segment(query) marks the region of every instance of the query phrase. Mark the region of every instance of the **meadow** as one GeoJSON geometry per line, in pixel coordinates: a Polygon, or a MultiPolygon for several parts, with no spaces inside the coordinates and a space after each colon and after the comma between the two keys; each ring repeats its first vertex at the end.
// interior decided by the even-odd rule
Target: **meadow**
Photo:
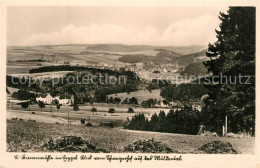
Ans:
{"type": "Polygon", "coordinates": [[[70,135],[71,136],[77,136],[90,141],[94,145],[99,148],[105,149],[110,152],[116,153],[120,153],[124,152],[124,147],[138,140],[145,140],[154,138],[155,140],[160,141],[167,144],[172,150],[177,150],[181,153],[196,153],[195,149],[196,150],[204,144],[217,140],[224,142],[230,142],[234,148],[238,150],[241,154],[254,154],[254,138],[234,138],[224,137],[206,136],[192,135],[178,134],[162,133],[150,132],[134,131],[112,128],[90,127],[79,125],[71,125],[63,124],[47,123],[11,120],[7,120],[7,151],[12,152],[46,152],[41,146],[45,143],[51,138],[55,139],[70,135]]]}
{"type": "Polygon", "coordinates": [[[131,97],[135,97],[137,98],[139,103],[142,103],[140,102],[145,101],[151,98],[153,99],[162,100],[160,101],[164,100],[160,95],[160,89],[154,89],[153,91],[152,89],[150,93],[148,90],[140,90],[133,92],[129,92],[129,94],[125,93],[121,93],[113,94],[108,95],[108,97],[119,97],[122,101],[126,98],[130,99],[131,97]]]}

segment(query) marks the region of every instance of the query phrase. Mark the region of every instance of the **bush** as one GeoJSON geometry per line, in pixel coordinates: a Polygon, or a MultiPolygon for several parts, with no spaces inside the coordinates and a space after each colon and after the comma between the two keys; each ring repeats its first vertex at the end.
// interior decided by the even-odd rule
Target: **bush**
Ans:
{"type": "Polygon", "coordinates": [[[237,154],[238,152],[237,150],[233,148],[230,142],[212,141],[214,142],[212,142],[205,144],[199,148],[197,149],[200,151],[202,151],[209,154],[237,154]]]}
{"type": "Polygon", "coordinates": [[[115,109],[113,108],[109,108],[108,113],[111,113],[112,116],[112,113],[115,113],[115,109]]]}
{"type": "Polygon", "coordinates": [[[174,133],[191,134],[196,135],[198,132],[198,128],[201,121],[200,112],[195,109],[191,109],[193,108],[187,106],[180,110],[171,110],[166,115],[164,111],[159,111],[161,112],[157,115],[156,113],[152,115],[151,119],[149,120],[143,115],[145,114],[137,114],[133,116],[131,120],[128,119],[128,121],[124,123],[124,129],[141,130],[146,131],[165,132],[174,133]]]}
{"type": "Polygon", "coordinates": [[[84,140],[80,137],[72,136],[64,136],[63,138],[59,139],[56,140],[56,141],[51,138],[48,142],[43,145],[42,148],[46,149],[47,151],[58,152],[89,152],[93,153],[102,152],[106,152],[106,150],[104,149],[99,149],[97,148],[88,141],[84,140]]]}
{"type": "Polygon", "coordinates": [[[85,124],[85,126],[90,127],[92,127],[92,123],[89,122],[85,124]]]}
{"type": "Polygon", "coordinates": [[[101,127],[105,127],[112,128],[115,126],[110,122],[103,122],[102,123],[101,122],[99,126],[101,127]]]}
{"type": "Polygon", "coordinates": [[[174,151],[170,148],[166,144],[159,141],[155,141],[154,139],[147,139],[149,140],[145,140],[141,141],[142,140],[137,141],[132,144],[128,145],[129,146],[124,147],[124,149],[126,152],[141,153],[179,153],[178,151],[174,151]]]}
{"type": "Polygon", "coordinates": [[[91,110],[93,112],[97,112],[97,109],[93,107],[91,110]]]}

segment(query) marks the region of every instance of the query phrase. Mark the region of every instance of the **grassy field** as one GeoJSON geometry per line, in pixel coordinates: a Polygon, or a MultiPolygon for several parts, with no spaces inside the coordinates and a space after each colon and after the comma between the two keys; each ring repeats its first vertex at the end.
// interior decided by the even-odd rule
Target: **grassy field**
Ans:
{"type": "Polygon", "coordinates": [[[54,124],[50,123],[30,122],[23,121],[7,120],[7,150],[14,152],[40,152],[44,150],[40,147],[50,139],[48,138],[54,138],[54,139],[69,135],[74,136],[78,136],[86,140],[88,140],[94,145],[100,148],[106,149],[107,151],[117,153],[124,152],[124,147],[138,140],[150,139],[153,138],[158,141],[168,144],[169,147],[174,150],[185,153],[192,153],[204,144],[211,142],[215,140],[219,140],[225,142],[229,141],[233,146],[236,149],[241,153],[249,154],[254,153],[254,138],[241,138],[243,139],[235,138],[219,137],[209,136],[187,135],[181,134],[159,133],[151,132],[133,131],[127,130],[96,127],[87,127],[79,125],[54,124]]]}
{"type": "Polygon", "coordinates": [[[24,110],[18,105],[7,105],[7,117],[11,119],[16,117],[26,119],[32,119],[37,120],[43,122],[42,117],[49,117],[53,115],[57,118],[61,118],[67,120],[69,111],[69,116],[73,123],[78,124],[81,118],[91,119],[90,120],[94,125],[98,125],[102,122],[109,122],[113,123],[115,127],[121,127],[128,117],[134,116],[135,114],[142,113],[149,119],[154,113],[159,113],[163,109],[167,114],[170,109],[156,108],[146,108],[134,107],[134,113],[132,114],[127,113],[128,109],[132,105],[121,105],[117,106],[116,104],[103,104],[103,105],[95,103],[94,106],[97,110],[95,113],[91,112],[91,106],[85,106],[83,105],[79,106],[79,111],[74,112],[72,106],[61,106],[60,110],[58,111],[55,106],[47,105],[41,110],[37,104],[33,105],[30,105],[30,111],[34,111],[36,114],[34,115],[30,114],[29,109],[24,110]],[[108,108],[112,107],[116,110],[115,113],[111,114],[108,113],[108,108]]]}
{"type": "Polygon", "coordinates": [[[130,94],[125,93],[121,93],[108,95],[108,97],[119,97],[122,101],[126,98],[130,99],[132,97],[136,97],[138,99],[139,105],[142,101],[146,100],[145,101],[151,98],[154,99],[160,100],[164,100],[160,95],[160,89],[155,89],[150,92],[147,90],[140,90],[133,92],[128,93],[130,94]]]}

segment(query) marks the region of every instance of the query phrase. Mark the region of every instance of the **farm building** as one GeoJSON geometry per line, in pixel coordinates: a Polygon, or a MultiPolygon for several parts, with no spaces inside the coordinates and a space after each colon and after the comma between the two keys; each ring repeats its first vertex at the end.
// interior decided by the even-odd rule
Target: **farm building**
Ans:
{"type": "Polygon", "coordinates": [[[59,101],[58,99],[59,103],[59,104],[64,105],[73,105],[74,103],[74,96],[69,94],[64,94],[59,96],[59,101]]]}
{"type": "Polygon", "coordinates": [[[36,97],[36,101],[38,102],[41,101],[46,104],[51,104],[53,100],[53,97],[48,93],[44,94],[41,94],[36,97]]]}
{"type": "Polygon", "coordinates": [[[54,100],[57,100],[59,104],[64,105],[73,105],[74,103],[74,96],[70,94],[64,94],[57,96],[53,97],[49,94],[51,93],[47,93],[45,94],[41,94],[37,96],[36,100],[37,102],[41,101],[45,103],[45,104],[49,104],[53,103],[54,100]]]}

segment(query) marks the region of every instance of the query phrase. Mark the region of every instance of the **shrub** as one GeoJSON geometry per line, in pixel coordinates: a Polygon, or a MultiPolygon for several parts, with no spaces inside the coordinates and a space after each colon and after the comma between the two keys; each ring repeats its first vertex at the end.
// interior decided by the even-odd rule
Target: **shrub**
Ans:
{"type": "Polygon", "coordinates": [[[51,139],[41,147],[48,151],[68,152],[88,152],[92,153],[102,152],[106,152],[106,150],[104,149],[99,149],[97,148],[88,141],[84,140],[80,137],[72,136],[64,136],[63,138],[59,139],[56,140],[56,141],[51,138],[51,139]]]}
{"type": "Polygon", "coordinates": [[[140,141],[142,140],[140,140],[133,143],[125,147],[124,146],[124,150],[127,152],[140,153],[179,153],[178,151],[174,151],[170,148],[166,144],[159,141],[157,141],[153,139],[150,139],[146,140],[140,141]]]}
{"type": "Polygon", "coordinates": [[[112,116],[112,113],[115,113],[115,109],[113,108],[109,108],[108,113],[111,113],[112,116]]]}
{"type": "Polygon", "coordinates": [[[85,124],[85,126],[90,127],[92,127],[92,123],[89,122],[85,124]]]}
{"type": "Polygon", "coordinates": [[[212,142],[205,144],[198,149],[200,151],[202,151],[209,154],[237,154],[238,152],[237,150],[233,148],[230,142],[212,141],[214,142],[212,142]]]}

